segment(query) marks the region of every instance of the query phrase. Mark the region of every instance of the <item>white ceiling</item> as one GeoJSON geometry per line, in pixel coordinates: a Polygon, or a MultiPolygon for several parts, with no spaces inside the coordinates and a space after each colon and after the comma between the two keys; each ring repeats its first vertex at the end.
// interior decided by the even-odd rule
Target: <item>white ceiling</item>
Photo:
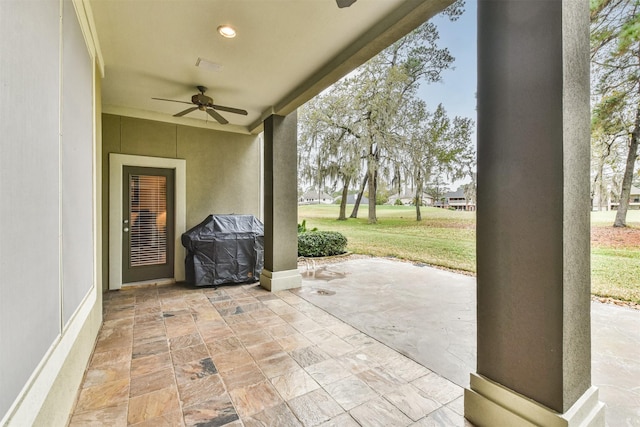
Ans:
{"type": "Polygon", "coordinates": [[[244,133],[260,131],[263,118],[271,114],[287,114],[353,69],[448,5],[452,0],[358,0],[350,8],[339,9],[334,0],[90,0],[105,67],[102,94],[104,112],[244,133]],[[188,105],[150,99],[156,97],[187,101],[197,92],[196,85],[204,85],[216,104],[248,110],[248,116],[220,112],[231,124],[221,126],[200,110],[181,118],[173,118],[173,114],[186,109],[188,105]],[[220,24],[230,24],[236,28],[238,35],[233,39],[225,39],[215,31],[220,24]],[[219,72],[194,66],[199,56],[223,66],[219,72]]]}

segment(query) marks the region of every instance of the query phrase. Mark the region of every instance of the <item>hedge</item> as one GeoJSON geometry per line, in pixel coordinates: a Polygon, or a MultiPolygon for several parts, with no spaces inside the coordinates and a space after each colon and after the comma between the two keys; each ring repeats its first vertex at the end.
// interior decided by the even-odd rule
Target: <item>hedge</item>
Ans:
{"type": "Polygon", "coordinates": [[[346,251],[347,240],[345,236],[338,232],[328,231],[311,231],[311,232],[298,233],[298,256],[311,257],[317,257],[337,255],[345,253],[346,251]]]}

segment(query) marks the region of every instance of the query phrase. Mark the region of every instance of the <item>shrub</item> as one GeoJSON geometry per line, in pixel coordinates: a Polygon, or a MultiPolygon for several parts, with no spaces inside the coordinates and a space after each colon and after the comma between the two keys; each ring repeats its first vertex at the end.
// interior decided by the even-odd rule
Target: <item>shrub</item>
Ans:
{"type": "Polygon", "coordinates": [[[399,198],[395,200],[394,205],[399,206],[403,206],[403,203],[401,199],[399,198]]]}
{"type": "Polygon", "coordinates": [[[316,231],[318,230],[317,227],[312,228],[314,229],[308,230],[306,224],[306,220],[303,220],[301,224],[300,222],[297,226],[298,230],[298,233],[301,233],[309,231],[316,231]]]}
{"type": "Polygon", "coordinates": [[[345,253],[346,251],[347,240],[345,236],[338,232],[328,231],[313,231],[311,232],[303,232],[298,234],[298,256],[311,257],[317,257],[337,255],[345,253]]]}

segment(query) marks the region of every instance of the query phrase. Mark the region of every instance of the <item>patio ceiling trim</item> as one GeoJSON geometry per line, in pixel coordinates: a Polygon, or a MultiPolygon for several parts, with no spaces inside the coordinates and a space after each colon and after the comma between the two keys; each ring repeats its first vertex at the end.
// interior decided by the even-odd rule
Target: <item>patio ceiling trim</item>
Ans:
{"type": "Polygon", "coordinates": [[[281,99],[275,106],[264,111],[259,120],[250,125],[248,130],[252,133],[258,133],[262,131],[263,121],[270,115],[275,114],[284,116],[290,113],[308,101],[390,45],[419,26],[433,16],[452,4],[456,0],[408,0],[368,31],[354,43],[336,56],[294,90],[281,99]]]}

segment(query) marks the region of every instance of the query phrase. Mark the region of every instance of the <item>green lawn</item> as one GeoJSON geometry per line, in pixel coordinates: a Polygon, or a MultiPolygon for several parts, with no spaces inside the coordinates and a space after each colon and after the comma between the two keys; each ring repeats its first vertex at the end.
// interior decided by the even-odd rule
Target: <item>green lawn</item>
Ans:
{"type": "MultiPolygon", "coordinates": [[[[436,208],[422,208],[423,222],[415,222],[415,208],[407,206],[377,206],[378,224],[372,225],[367,223],[367,206],[361,207],[359,214],[360,218],[343,221],[337,221],[339,205],[307,205],[299,207],[298,215],[299,221],[306,220],[308,228],[338,231],[344,234],[348,240],[348,250],[355,253],[386,257],[394,257],[475,274],[475,213],[450,211],[436,208]]],[[[640,247],[616,248],[592,246],[592,287],[595,294],[640,303],[640,247]]],[[[610,227],[616,212],[593,212],[592,217],[592,227],[610,227]]],[[[640,211],[630,211],[627,217],[627,222],[630,226],[640,228],[640,211]]],[[[352,206],[348,206],[347,215],[351,212],[352,206]]]]}

